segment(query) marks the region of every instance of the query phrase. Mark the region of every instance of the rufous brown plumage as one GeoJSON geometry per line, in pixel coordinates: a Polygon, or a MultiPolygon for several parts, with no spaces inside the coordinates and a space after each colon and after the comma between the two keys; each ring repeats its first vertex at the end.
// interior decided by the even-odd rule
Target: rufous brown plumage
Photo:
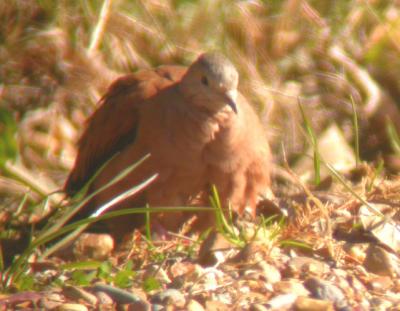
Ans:
{"type": "Polygon", "coordinates": [[[208,193],[211,185],[215,185],[224,204],[230,203],[234,210],[241,214],[247,205],[255,213],[258,197],[268,192],[270,187],[270,177],[271,155],[265,132],[255,112],[246,100],[238,91],[238,73],[234,66],[223,56],[217,53],[204,53],[190,67],[164,66],[154,70],[144,70],[117,79],[100,101],[100,105],[88,120],[86,129],[80,139],[77,158],[65,185],[66,192],[72,194],[80,188],[109,160],[90,185],[89,192],[95,191],[107,183],[125,168],[149,154],[149,158],[127,176],[106,190],[95,196],[83,210],[90,211],[137,184],[154,174],[158,174],[157,179],[141,193],[118,204],[115,208],[142,207],[147,204],[153,207],[160,206],[187,206],[202,193],[208,193]]]}

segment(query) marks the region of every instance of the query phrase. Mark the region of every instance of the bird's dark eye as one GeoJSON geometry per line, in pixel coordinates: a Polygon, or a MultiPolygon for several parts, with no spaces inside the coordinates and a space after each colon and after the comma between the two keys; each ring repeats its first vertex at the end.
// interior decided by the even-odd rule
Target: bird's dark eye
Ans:
{"type": "Polygon", "coordinates": [[[202,84],[208,86],[209,84],[207,77],[203,76],[201,79],[202,84]]]}

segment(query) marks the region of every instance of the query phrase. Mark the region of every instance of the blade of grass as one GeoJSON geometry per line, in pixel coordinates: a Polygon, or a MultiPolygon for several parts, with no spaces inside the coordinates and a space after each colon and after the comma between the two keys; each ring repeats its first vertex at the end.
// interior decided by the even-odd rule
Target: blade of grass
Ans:
{"type": "Polygon", "coordinates": [[[29,196],[29,191],[25,193],[15,212],[15,215],[18,216],[22,211],[29,196]]]}
{"type": "MultiPolygon", "coordinates": [[[[42,232],[44,233],[39,234],[38,238],[42,238],[46,235],[50,235],[59,229],[80,210],[84,206],[94,197],[98,194],[102,192],[118,182],[124,178],[151,156],[148,154],[141,159],[133,164],[129,166],[112,179],[106,184],[87,196],[81,201],[77,204],[71,208],[71,210],[58,219],[56,223],[49,228],[45,228],[42,232]]],[[[87,184],[90,184],[99,173],[109,162],[109,161],[104,165],[96,172],[95,176],[90,179],[87,184]]],[[[82,188],[85,188],[89,185],[86,185],[82,188]]]]}
{"type": "Polygon", "coordinates": [[[250,240],[254,241],[256,238],[258,233],[262,228],[265,233],[267,231],[267,227],[272,224],[272,222],[276,217],[277,219],[278,215],[273,215],[267,218],[264,218],[264,216],[261,216],[261,222],[257,227],[253,234],[252,238],[250,240]]]}
{"type": "MultiPolygon", "coordinates": [[[[90,217],[86,218],[65,226],[58,231],[54,233],[51,237],[47,237],[41,241],[40,245],[52,240],[64,234],[74,230],[83,225],[89,225],[93,223],[105,220],[116,217],[134,214],[138,214],[168,212],[180,212],[184,211],[189,212],[207,212],[214,211],[214,208],[206,207],[193,207],[185,206],[183,207],[153,207],[149,209],[145,207],[141,208],[132,208],[109,212],[107,214],[95,217],[90,217]]],[[[48,256],[49,254],[55,251],[46,251],[38,259],[42,259],[48,256]]]]}
{"type": "Polygon", "coordinates": [[[149,212],[150,207],[147,203],[146,208],[145,221],[146,221],[145,225],[146,239],[150,242],[152,240],[151,237],[151,232],[150,215],[150,210],[149,212]]]}
{"type": "Polygon", "coordinates": [[[306,115],[299,98],[298,99],[298,104],[304,123],[305,128],[311,141],[312,146],[313,150],[313,154],[314,174],[314,184],[319,185],[321,180],[320,169],[320,163],[321,161],[318,149],[317,139],[310,122],[307,116],[306,115]]]}
{"type": "Polygon", "coordinates": [[[232,210],[229,205],[228,209],[229,217],[229,222],[226,218],[221,203],[219,196],[218,191],[215,185],[212,185],[211,189],[212,193],[210,197],[211,206],[213,207],[215,211],[217,230],[225,237],[230,241],[235,244],[243,246],[243,241],[241,240],[239,235],[235,232],[232,217],[232,210]]]}
{"type": "Polygon", "coordinates": [[[0,271],[4,271],[4,262],[3,249],[1,243],[0,244],[0,271]]]}
{"type": "Polygon", "coordinates": [[[96,261],[78,261],[80,262],[75,262],[63,264],[60,267],[60,269],[64,271],[69,270],[76,270],[74,269],[81,270],[85,270],[90,269],[90,270],[99,268],[103,263],[104,262],[96,261]]]}
{"type": "Polygon", "coordinates": [[[304,242],[297,241],[293,240],[284,240],[280,242],[280,245],[283,247],[287,246],[288,247],[294,247],[308,250],[312,250],[312,246],[304,242]]]}
{"type": "Polygon", "coordinates": [[[88,51],[91,55],[97,49],[100,44],[102,36],[103,36],[107,22],[111,13],[112,4],[113,0],[104,0],[103,3],[99,17],[98,21],[94,30],[91,37],[89,46],[88,51]]]}
{"type": "MultiPolygon", "coordinates": [[[[213,211],[213,208],[205,207],[159,207],[157,208],[152,208],[149,210],[146,208],[134,208],[121,210],[107,213],[108,214],[93,218],[86,218],[65,226],[50,235],[45,236],[40,239],[35,239],[20,256],[7,271],[4,275],[4,283],[6,287],[9,287],[12,282],[17,280],[23,274],[25,270],[20,267],[27,264],[27,260],[32,252],[40,246],[78,228],[83,225],[90,224],[115,217],[133,214],[142,214],[148,212],[152,213],[167,212],[182,212],[180,211],[197,212],[201,211],[208,212],[213,211]]],[[[38,258],[40,260],[50,253],[48,251],[38,258]]]]}
{"type": "Polygon", "coordinates": [[[360,162],[360,158],[359,139],[359,127],[358,120],[357,111],[355,103],[353,96],[350,96],[351,104],[352,104],[353,116],[352,121],[354,129],[355,140],[355,144],[356,162],[356,167],[358,167],[360,162]]]}
{"type": "MultiPolygon", "coordinates": [[[[134,195],[147,187],[159,176],[155,174],[141,183],[116,196],[105,204],[100,207],[96,212],[89,216],[89,219],[96,219],[107,211],[111,206],[115,205],[129,197],[134,195]]],[[[87,228],[90,223],[86,223],[88,224],[84,224],[69,234],[69,235],[58,242],[42,254],[39,259],[42,259],[48,256],[68,243],[83,231],[87,228]]]]}
{"type": "Polygon", "coordinates": [[[210,198],[211,204],[216,210],[216,215],[217,223],[220,227],[221,231],[226,232],[230,235],[235,235],[234,231],[228,223],[224,215],[223,209],[220,200],[219,196],[218,191],[215,185],[212,185],[211,192],[212,190],[212,195],[210,198]]]}
{"type": "MultiPolygon", "coordinates": [[[[5,173],[20,181],[27,186],[33,191],[39,195],[43,198],[46,198],[50,192],[56,188],[55,184],[49,187],[50,181],[46,179],[46,182],[43,182],[43,177],[39,178],[29,170],[19,161],[15,161],[7,160],[2,168],[5,173]]],[[[52,203],[56,205],[62,200],[62,196],[59,194],[55,194],[49,198],[52,203]]]]}
{"type": "Polygon", "coordinates": [[[384,168],[384,160],[380,158],[377,166],[374,170],[373,172],[373,176],[372,176],[370,181],[367,185],[366,187],[367,191],[371,191],[372,188],[376,179],[382,172],[384,168]]]}
{"type": "Polygon", "coordinates": [[[354,196],[362,203],[373,213],[377,216],[384,218],[385,221],[390,220],[378,210],[371,205],[370,205],[368,201],[367,201],[354,191],[346,182],[334,168],[328,163],[323,162],[324,164],[336,179],[354,196]]]}
{"type": "MultiPolygon", "coordinates": [[[[270,239],[274,240],[274,239],[278,237],[280,231],[281,232],[283,229],[283,227],[285,223],[285,217],[283,216],[281,216],[277,225],[271,232],[270,235],[270,239]]],[[[262,225],[264,230],[267,230],[267,226],[271,226],[273,222],[278,216],[279,215],[272,215],[266,219],[262,218],[262,225]]]]}
{"type": "MultiPolygon", "coordinates": [[[[70,228],[67,226],[61,229],[61,226],[65,224],[58,221],[55,225],[44,231],[33,241],[30,244],[17,260],[12,264],[7,273],[9,277],[7,279],[6,286],[10,285],[10,278],[13,279],[17,278],[23,271],[22,267],[27,259],[36,247],[40,246],[69,231],[64,228],[70,228]]],[[[136,193],[146,187],[158,176],[153,174],[149,179],[144,181],[141,185],[135,186],[116,197],[103,206],[92,215],[89,220],[93,219],[102,213],[109,207],[123,200],[128,196],[134,195],[136,193]]],[[[49,255],[67,243],[86,228],[82,222],[82,226],[78,228],[68,236],[57,243],[43,254],[40,258],[41,259],[49,255]]],[[[145,157],[140,163],[136,163],[129,167],[109,182],[106,186],[99,189],[100,191],[113,184],[121,179],[144,160],[148,157],[145,157]]],[[[70,218],[63,217],[66,221],[70,218]]],[[[87,202],[89,200],[84,200],[83,202],[87,202]]],[[[77,206],[83,206],[82,203],[77,206]]]]}
{"type": "Polygon", "coordinates": [[[386,125],[386,131],[389,138],[389,141],[392,148],[394,152],[398,155],[400,155],[400,139],[397,131],[391,119],[389,118],[387,118],[386,125]]]}
{"type": "Polygon", "coordinates": [[[211,196],[209,196],[209,198],[211,206],[218,210],[215,215],[217,228],[222,228],[223,226],[223,219],[222,221],[220,212],[222,208],[220,202],[218,193],[216,188],[214,184],[211,189],[211,196]]]}

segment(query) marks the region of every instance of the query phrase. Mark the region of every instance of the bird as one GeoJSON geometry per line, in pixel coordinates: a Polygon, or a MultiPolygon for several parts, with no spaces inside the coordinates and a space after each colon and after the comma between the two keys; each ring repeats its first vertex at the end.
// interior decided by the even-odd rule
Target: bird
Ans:
{"type": "MultiPolygon", "coordinates": [[[[78,143],[78,150],[74,165],[64,185],[65,192],[71,196],[91,180],[87,195],[95,192],[130,165],[149,155],[147,159],[121,180],[94,196],[78,214],[87,215],[116,196],[157,173],[156,179],[143,191],[112,206],[112,210],[136,207],[176,207],[192,205],[200,199],[205,204],[212,185],[216,187],[223,206],[229,206],[240,216],[247,206],[254,217],[259,197],[271,192],[271,153],[265,129],[253,107],[238,90],[239,76],[237,68],[220,52],[204,52],[188,67],[167,64],[154,69],[144,69],[121,77],[114,81],[99,102],[99,106],[87,120],[85,129],[78,143]]],[[[166,212],[159,216],[160,222],[170,230],[176,230],[181,224],[181,218],[175,213],[166,212]]],[[[109,229],[118,235],[123,223],[135,223],[133,217],[124,215],[123,219],[108,223],[109,229]]]]}

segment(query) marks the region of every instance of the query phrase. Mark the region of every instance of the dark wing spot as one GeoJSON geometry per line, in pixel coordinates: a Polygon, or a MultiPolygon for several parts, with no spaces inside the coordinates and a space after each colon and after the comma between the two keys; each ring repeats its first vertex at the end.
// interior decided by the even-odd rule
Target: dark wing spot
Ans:
{"type": "Polygon", "coordinates": [[[203,76],[201,79],[202,84],[206,86],[210,85],[209,84],[207,77],[203,76]]]}

